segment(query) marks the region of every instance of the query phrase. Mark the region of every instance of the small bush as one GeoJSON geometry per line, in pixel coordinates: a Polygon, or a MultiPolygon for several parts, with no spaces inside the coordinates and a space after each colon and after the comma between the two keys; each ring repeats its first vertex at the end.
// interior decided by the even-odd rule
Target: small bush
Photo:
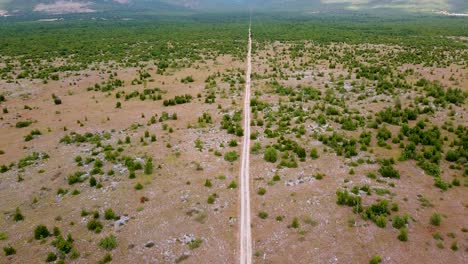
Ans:
{"type": "Polygon", "coordinates": [[[47,255],[46,260],[44,261],[49,262],[53,262],[57,260],[57,255],[55,253],[51,252],[50,251],[47,255]]]}
{"type": "Polygon", "coordinates": [[[92,219],[88,221],[87,226],[88,230],[93,231],[96,233],[100,233],[102,231],[103,225],[99,220],[95,219],[92,219]]]}
{"type": "Polygon", "coordinates": [[[338,190],[336,193],[337,197],[337,204],[340,205],[345,205],[355,207],[359,210],[361,209],[361,197],[350,194],[347,190],[343,191],[338,190]]]}
{"type": "Polygon", "coordinates": [[[321,180],[325,177],[325,174],[321,173],[317,173],[314,177],[316,178],[314,179],[321,180]]]}
{"type": "Polygon", "coordinates": [[[95,187],[97,185],[97,181],[95,177],[91,176],[89,179],[90,188],[91,187],[95,187]]]}
{"type": "Polygon", "coordinates": [[[277,151],[276,149],[272,147],[267,147],[264,154],[264,160],[271,163],[275,163],[277,161],[278,157],[277,151]]]}
{"type": "Polygon", "coordinates": [[[295,229],[299,228],[299,219],[296,217],[294,217],[292,222],[290,226],[291,228],[295,228],[295,229]]]}
{"type": "Polygon", "coordinates": [[[316,159],[320,158],[319,157],[318,152],[316,148],[313,148],[310,153],[310,157],[315,160],[316,159]]]}
{"type": "Polygon", "coordinates": [[[260,217],[258,218],[265,219],[268,217],[268,213],[263,211],[262,211],[260,212],[259,212],[258,216],[260,217]]]}
{"type": "Polygon", "coordinates": [[[52,243],[61,253],[66,255],[67,254],[71,251],[73,247],[72,242],[73,244],[73,240],[69,234],[68,237],[66,240],[61,236],[63,235],[58,235],[57,237],[52,243]]]}
{"type": "Polygon", "coordinates": [[[459,247],[458,246],[458,242],[457,241],[453,241],[450,248],[454,251],[458,251],[459,247]]]}
{"type": "Polygon", "coordinates": [[[24,220],[24,217],[21,212],[19,208],[16,208],[15,215],[14,213],[13,220],[17,222],[20,221],[24,220]]]}
{"type": "Polygon", "coordinates": [[[233,162],[237,160],[239,156],[239,154],[235,151],[230,151],[226,153],[225,152],[224,159],[229,162],[233,162]]]}
{"type": "Polygon", "coordinates": [[[151,175],[153,172],[153,165],[151,157],[150,159],[149,157],[146,161],[144,169],[144,173],[147,175],[151,175]]]}
{"type": "Polygon", "coordinates": [[[441,222],[442,222],[442,218],[440,214],[436,213],[434,213],[430,218],[430,224],[436,226],[440,226],[441,222]]]}
{"type": "Polygon", "coordinates": [[[276,182],[276,181],[280,181],[281,179],[280,175],[276,174],[275,174],[272,179],[272,180],[276,182]]]}
{"type": "Polygon", "coordinates": [[[228,189],[233,189],[237,188],[237,184],[236,181],[232,180],[234,181],[230,181],[232,182],[228,185],[228,189]]]}
{"type": "Polygon", "coordinates": [[[454,162],[458,160],[459,158],[459,153],[457,151],[453,150],[449,150],[446,154],[446,157],[445,157],[447,161],[454,162]]]}
{"type": "Polygon", "coordinates": [[[407,228],[401,228],[399,234],[397,238],[399,239],[397,240],[404,241],[408,241],[408,233],[406,229],[407,228]]]}
{"type": "Polygon", "coordinates": [[[76,184],[74,183],[79,183],[84,181],[84,177],[81,176],[85,175],[85,172],[78,171],[68,177],[68,184],[71,185],[76,184]]]}
{"type": "Polygon", "coordinates": [[[34,233],[34,238],[37,240],[43,239],[48,237],[50,234],[50,233],[46,226],[42,225],[39,225],[35,228],[34,233]]]}
{"type": "Polygon", "coordinates": [[[266,193],[266,189],[262,187],[260,187],[257,192],[257,194],[262,196],[266,193]]]}
{"type": "Polygon", "coordinates": [[[134,185],[135,190],[139,190],[143,189],[143,185],[142,184],[138,182],[135,186],[134,185]]]}
{"type": "Polygon", "coordinates": [[[377,264],[381,263],[382,259],[382,257],[378,255],[375,256],[370,260],[369,264],[377,264]]]}
{"type": "Polygon", "coordinates": [[[208,188],[212,187],[212,183],[211,180],[207,179],[206,180],[204,186],[206,187],[210,187],[208,188]]]}
{"type": "Polygon", "coordinates": [[[25,121],[18,121],[15,126],[17,128],[22,128],[30,126],[32,123],[32,121],[31,120],[27,120],[25,121]]]}
{"type": "Polygon", "coordinates": [[[392,226],[397,229],[401,229],[401,228],[405,227],[408,221],[408,217],[406,216],[403,217],[399,216],[395,216],[392,221],[392,226]]]}
{"type": "Polygon", "coordinates": [[[209,195],[207,199],[207,203],[210,204],[214,204],[214,203],[216,199],[217,198],[213,195],[209,195]]]}
{"type": "Polygon", "coordinates": [[[117,246],[117,240],[115,236],[114,235],[110,235],[110,236],[104,238],[100,240],[99,245],[102,248],[109,251],[116,248],[117,246]]]}
{"type": "Polygon", "coordinates": [[[194,240],[187,243],[187,244],[191,250],[198,248],[202,243],[203,241],[200,239],[196,239],[194,240]]]}
{"type": "Polygon", "coordinates": [[[192,76],[188,76],[186,77],[182,79],[181,78],[181,83],[184,83],[185,84],[194,82],[194,80],[192,76]]]}
{"type": "Polygon", "coordinates": [[[112,257],[110,253],[106,253],[102,259],[98,261],[98,264],[104,264],[108,263],[112,261],[112,257]]]}
{"type": "Polygon", "coordinates": [[[381,215],[382,216],[379,216],[375,219],[375,223],[378,227],[383,228],[385,228],[387,223],[387,221],[386,217],[381,215]]]}
{"type": "Polygon", "coordinates": [[[7,247],[3,247],[3,249],[6,257],[7,256],[8,256],[16,254],[16,249],[10,246],[5,246],[7,247]]]}
{"type": "Polygon", "coordinates": [[[254,154],[258,154],[262,148],[261,143],[259,142],[255,142],[251,148],[251,153],[254,154]]]}
{"type": "Polygon", "coordinates": [[[107,220],[114,220],[118,219],[117,215],[115,213],[111,208],[107,208],[104,213],[104,218],[107,220]]]}
{"type": "Polygon", "coordinates": [[[400,176],[399,172],[395,169],[393,168],[392,163],[386,160],[383,162],[382,162],[379,172],[382,176],[382,177],[389,178],[394,178],[399,179],[400,177],[400,176]]]}

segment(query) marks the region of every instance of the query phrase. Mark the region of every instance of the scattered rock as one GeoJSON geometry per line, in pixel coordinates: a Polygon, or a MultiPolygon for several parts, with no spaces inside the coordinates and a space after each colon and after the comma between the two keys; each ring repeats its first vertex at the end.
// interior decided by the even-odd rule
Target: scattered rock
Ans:
{"type": "Polygon", "coordinates": [[[148,248],[152,248],[155,244],[153,241],[149,241],[145,243],[145,247],[148,248]]]}
{"type": "Polygon", "coordinates": [[[185,244],[192,242],[196,240],[195,236],[192,234],[183,234],[185,235],[178,239],[179,241],[185,244]]]}
{"type": "Polygon", "coordinates": [[[294,186],[308,182],[312,181],[314,178],[310,176],[301,176],[294,180],[289,180],[285,182],[286,186],[294,186]]]}
{"type": "Polygon", "coordinates": [[[121,226],[125,225],[128,221],[130,218],[129,219],[128,215],[122,215],[119,219],[114,222],[114,228],[119,228],[121,226]]]}

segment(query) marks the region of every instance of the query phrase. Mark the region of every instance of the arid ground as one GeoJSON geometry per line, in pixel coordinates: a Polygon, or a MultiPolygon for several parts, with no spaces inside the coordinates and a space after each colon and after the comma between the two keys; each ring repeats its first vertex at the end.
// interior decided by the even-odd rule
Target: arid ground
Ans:
{"type": "MultiPolygon", "coordinates": [[[[21,75],[28,60],[0,55],[0,69],[5,69],[0,83],[1,107],[0,128],[0,245],[4,250],[0,263],[212,263],[237,263],[239,256],[239,195],[240,158],[243,136],[250,137],[250,174],[253,263],[410,263],[466,263],[468,259],[468,111],[468,49],[423,49],[392,44],[295,41],[257,40],[253,23],[253,38],[250,135],[244,135],[242,120],[246,67],[245,55],[200,53],[197,60],[174,59],[175,64],[162,68],[157,60],[136,63],[98,62],[84,69],[62,70],[47,78],[21,75]]],[[[32,65],[67,65],[67,58],[48,61],[29,60],[32,65]]],[[[244,49],[247,45],[247,27],[244,38],[236,43],[244,49]]]]}

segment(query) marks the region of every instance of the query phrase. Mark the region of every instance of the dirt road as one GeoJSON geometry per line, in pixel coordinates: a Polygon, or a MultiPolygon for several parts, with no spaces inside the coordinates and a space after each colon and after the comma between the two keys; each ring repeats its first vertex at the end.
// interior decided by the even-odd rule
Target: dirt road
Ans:
{"type": "Polygon", "coordinates": [[[244,132],[240,176],[241,207],[240,226],[240,264],[252,264],[252,249],[251,226],[250,201],[250,179],[249,175],[250,141],[250,97],[251,75],[251,48],[252,44],[251,37],[251,26],[249,26],[249,35],[248,48],[247,63],[246,82],[244,100],[244,107],[243,111],[244,115],[244,132]]]}

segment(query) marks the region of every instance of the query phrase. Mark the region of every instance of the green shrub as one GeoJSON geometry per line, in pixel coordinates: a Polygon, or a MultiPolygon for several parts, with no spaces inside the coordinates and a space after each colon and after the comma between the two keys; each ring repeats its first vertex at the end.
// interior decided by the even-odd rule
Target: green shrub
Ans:
{"type": "Polygon", "coordinates": [[[369,264],[377,264],[381,263],[382,259],[382,257],[378,255],[375,256],[370,260],[369,264]]]}
{"type": "Polygon", "coordinates": [[[71,252],[70,250],[70,255],[69,255],[71,259],[76,259],[80,257],[80,253],[74,248],[72,248],[71,252]]]}
{"type": "Polygon", "coordinates": [[[43,239],[48,237],[50,234],[50,233],[46,226],[42,225],[39,225],[35,228],[34,233],[34,238],[37,240],[43,239]]]}
{"type": "Polygon", "coordinates": [[[434,182],[434,186],[438,187],[439,188],[444,191],[448,190],[448,189],[450,186],[451,185],[440,178],[439,177],[435,177],[434,182]]]}
{"type": "Polygon", "coordinates": [[[90,219],[87,224],[87,229],[96,233],[100,233],[101,232],[103,228],[103,224],[98,220],[93,218],[94,219],[90,219]]]}
{"type": "Polygon", "coordinates": [[[3,247],[3,249],[6,257],[7,256],[8,256],[16,254],[16,249],[10,246],[5,246],[7,247],[3,247]]]}
{"type": "Polygon", "coordinates": [[[75,184],[76,183],[82,182],[84,181],[84,177],[81,177],[86,173],[84,172],[78,171],[68,177],[68,184],[71,185],[75,184]]]}
{"type": "Polygon", "coordinates": [[[135,190],[139,190],[143,189],[143,185],[142,184],[138,182],[134,187],[135,190]]]}
{"type": "Polygon", "coordinates": [[[231,181],[227,188],[229,189],[233,189],[237,188],[237,184],[236,181],[232,180],[234,181],[231,181]]]}
{"type": "Polygon", "coordinates": [[[66,241],[62,236],[63,235],[58,235],[57,237],[52,243],[60,252],[64,254],[68,254],[71,250],[73,247],[72,242],[73,244],[73,240],[70,235],[68,237],[66,241]]]}
{"type": "Polygon", "coordinates": [[[290,226],[291,228],[295,228],[295,229],[299,228],[299,219],[296,217],[294,217],[292,222],[290,226]]]}
{"type": "Polygon", "coordinates": [[[276,149],[272,147],[267,147],[264,154],[264,160],[271,163],[275,163],[277,161],[278,157],[277,151],[276,149]]]}
{"type": "Polygon", "coordinates": [[[390,213],[389,209],[388,208],[388,200],[381,200],[381,201],[377,203],[365,208],[362,214],[363,219],[370,219],[378,226],[382,228],[386,226],[387,219],[386,218],[390,213]]]}
{"type": "Polygon", "coordinates": [[[117,220],[118,218],[118,217],[115,213],[111,208],[107,208],[104,213],[104,218],[107,220],[117,220]]]}
{"type": "Polygon", "coordinates": [[[193,240],[187,243],[187,244],[191,250],[198,248],[202,244],[203,240],[199,239],[194,239],[196,240],[193,240]]]}
{"type": "Polygon", "coordinates": [[[319,158],[318,151],[316,148],[313,148],[310,153],[310,157],[315,160],[316,159],[318,159],[319,158]]]}
{"type": "Polygon", "coordinates": [[[146,161],[144,169],[144,173],[147,175],[151,175],[153,172],[153,165],[151,157],[150,159],[149,157],[146,161]]]}
{"type": "Polygon", "coordinates": [[[47,255],[46,260],[44,261],[49,262],[53,262],[57,260],[57,255],[55,253],[51,252],[50,251],[47,255]]]}
{"type": "Polygon", "coordinates": [[[18,121],[15,126],[17,128],[22,128],[30,126],[32,123],[32,121],[31,120],[27,120],[25,121],[18,121]]]}
{"type": "Polygon", "coordinates": [[[262,147],[260,142],[255,142],[251,148],[251,153],[253,154],[257,154],[261,152],[259,151],[263,148],[262,147]]]}
{"type": "Polygon", "coordinates": [[[108,263],[112,261],[112,257],[110,253],[106,253],[102,259],[98,261],[98,264],[104,264],[108,263]]]}
{"type": "Polygon", "coordinates": [[[212,183],[211,180],[207,179],[206,180],[204,186],[206,187],[210,187],[208,188],[212,187],[212,183]]]}
{"type": "Polygon", "coordinates": [[[459,247],[458,246],[458,242],[457,241],[453,241],[450,248],[454,251],[458,251],[459,247]]]}
{"type": "Polygon", "coordinates": [[[258,215],[260,219],[261,218],[262,219],[266,219],[268,217],[268,213],[264,211],[260,211],[258,215]]]}
{"type": "Polygon", "coordinates": [[[188,76],[186,77],[182,79],[181,78],[181,83],[184,83],[185,84],[194,82],[194,80],[192,76],[188,76]]]}
{"type": "Polygon", "coordinates": [[[97,181],[95,177],[91,176],[89,179],[90,188],[91,187],[95,187],[97,185],[97,181]]]}
{"type": "Polygon", "coordinates": [[[378,140],[382,140],[385,141],[390,138],[392,137],[392,135],[390,131],[384,126],[383,127],[379,129],[377,134],[376,137],[378,140]]]}
{"type": "Polygon", "coordinates": [[[392,221],[392,226],[397,229],[401,229],[401,228],[405,227],[408,222],[408,217],[406,216],[395,216],[392,221]]]}
{"type": "Polygon", "coordinates": [[[381,163],[381,168],[380,166],[379,172],[382,176],[383,177],[390,178],[394,178],[399,179],[400,177],[400,176],[399,172],[395,169],[393,167],[393,161],[391,160],[383,160],[381,163]]]}
{"type": "Polygon", "coordinates": [[[399,234],[397,238],[399,239],[397,240],[404,241],[408,241],[408,233],[406,228],[401,228],[399,232],[399,234]]]}
{"type": "Polygon", "coordinates": [[[239,156],[239,154],[235,151],[230,151],[224,154],[224,159],[229,162],[233,162],[237,160],[239,156]]]}
{"type": "Polygon", "coordinates": [[[380,215],[375,218],[375,221],[374,221],[377,226],[381,228],[385,228],[387,223],[387,220],[385,216],[380,215]]]}
{"type": "Polygon", "coordinates": [[[272,179],[272,180],[276,182],[276,181],[280,181],[281,179],[280,175],[276,174],[275,174],[272,179]]]}
{"type": "Polygon", "coordinates": [[[449,150],[446,154],[446,160],[452,162],[454,162],[458,160],[459,158],[459,153],[457,151],[453,150],[449,150]]]}
{"type": "Polygon", "coordinates": [[[216,196],[214,195],[209,195],[207,199],[207,203],[210,204],[214,204],[215,200],[216,200],[216,196]]]}
{"type": "Polygon", "coordinates": [[[257,194],[262,196],[266,193],[266,189],[262,187],[260,187],[257,192],[257,194]]]}
{"type": "Polygon", "coordinates": [[[353,195],[351,194],[346,190],[343,191],[339,190],[336,192],[337,198],[337,204],[340,205],[345,205],[355,207],[358,212],[363,209],[362,208],[361,201],[361,197],[359,196],[353,195]]]}
{"type": "Polygon", "coordinates": [[[442,222],[442,218],[440,214],[436,213],[433,213],[430,218],[430,224],[436,226],[440,226],[441,222],[442,222]]]}
{"type": "Polygon", "coordinates": [[[17,222],[20,221],[24,220],[24,217],[21,212],[19,208],[17,207],[15,211],[15,214],[13,216],[13,220],[17,222]]]}
{"type": "Polygon", "coordinates": [[[116,248],[117,246],[117,240],[115,236],[113,235],[109,235],[109,236],[104,238],[100,240],[99,245],[102,248],[109,251],[116,248]]]}
{"type": "Polygon", "coordinates": [[[62,104],[62,100],[58,97],[56,97],[52,100],[54,100],[55,105],[59,105],[62,104]]]}

